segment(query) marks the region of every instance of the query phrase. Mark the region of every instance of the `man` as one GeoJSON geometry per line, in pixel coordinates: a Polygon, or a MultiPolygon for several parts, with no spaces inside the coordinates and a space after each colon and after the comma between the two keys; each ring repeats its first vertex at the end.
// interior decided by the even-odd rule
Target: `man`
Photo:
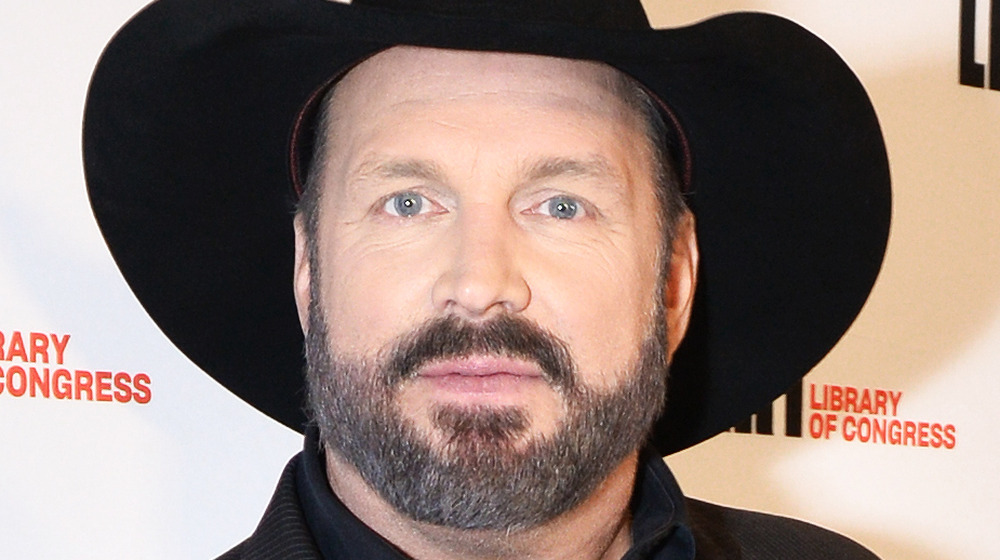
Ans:
{"type": "Polygon", "coordinates": [[[702,440],[765,403],[823,356],[853,319],[876,274],[887,228],[888,180],[878,127],[863,91],[843,64],[818,40],[786,22],[763,16],[739,16],[703,25],[698,32],[654,33],[636,3],[497,4],[484,7],[442,2],[348,6],[260,2],[216,7],[163,1],[148,7],[109,47],[91,85],[85,133],[88,180],[96,215],[124,273],[153,316],[182,349],[237,392],[291,425],[297,421],[270,393],[295,394],[291,363],[247,342],[279,321],[269,283],[290,263],[296,313],[305,339],[310,427],[304,452],[290,463],[257,531],[227,558],[871,558],[862,547],[810,525],[686,500],[658,455],[702,440]],[[277,216],[273,193],[286,168],[301,199],[293,220],[277,216]],[[285,234],[271,229],[294,221],[294,261],[285,234]],[[823,78],[799,77],[795,70],[820,64],[823,78]]]}

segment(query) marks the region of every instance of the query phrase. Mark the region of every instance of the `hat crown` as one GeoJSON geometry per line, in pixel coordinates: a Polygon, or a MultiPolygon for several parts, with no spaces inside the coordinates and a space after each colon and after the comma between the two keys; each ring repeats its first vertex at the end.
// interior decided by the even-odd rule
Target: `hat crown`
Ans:
{"type": "Polygon", "coordinates": [[[531,0],[354,0],[352,4],[402,11],[419,12],[525,22],[565,23],[586,27],[610,29],[647,29],[651,27],[644,10],[639,0],[549,0],[545,1],[531,0]]]}

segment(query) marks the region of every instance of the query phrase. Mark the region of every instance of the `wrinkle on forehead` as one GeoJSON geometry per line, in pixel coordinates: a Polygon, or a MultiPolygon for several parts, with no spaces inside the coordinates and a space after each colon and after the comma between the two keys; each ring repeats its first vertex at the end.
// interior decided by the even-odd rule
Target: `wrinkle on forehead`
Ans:
{"type": "Polygon", "coordinates": [[[617,70],[603,63],[524,54],[460,51],[419,47],[394,47],[375,55],[353,69],[342,79],[332,100],[334,113],[361,114],[377,108],[404,104],[487,99],[507,99],[515,102],[547,105],[586,110],[617,116],[628,113],[616,92],[617,70]]]}

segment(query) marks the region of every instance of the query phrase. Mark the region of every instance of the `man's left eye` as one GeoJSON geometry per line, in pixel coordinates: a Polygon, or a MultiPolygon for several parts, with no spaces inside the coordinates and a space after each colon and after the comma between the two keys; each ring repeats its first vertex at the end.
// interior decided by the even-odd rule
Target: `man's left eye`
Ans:
{"type": "Polygon", "coordinates": [[[390,215],[400,217],[412,217],[430,211],[431,203],[423,196],[415,192],[409,191],[396,194],[391,197],[384,203],[383,210],[390,215]]]}
{"type": "Polygon", "coordinates": [[[567,196],[556,196],[542,203],[539,209],[542,213],[561,220],[570,220],[579,216],[582,212],[581,204],[577,200],[567,196]]]}

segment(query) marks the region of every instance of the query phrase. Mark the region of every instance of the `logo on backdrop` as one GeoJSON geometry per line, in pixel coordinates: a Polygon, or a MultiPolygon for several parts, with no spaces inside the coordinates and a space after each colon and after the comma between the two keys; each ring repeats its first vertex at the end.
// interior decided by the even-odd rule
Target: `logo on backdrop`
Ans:
{"type": "Polygon", "coordinates": [[[1000,40],[997,36],[1000,32],[1000,0],[978,0],[980,2],[989,2],[989,22],[978,21],[976,16],[977,0],[965,0],[961,0],[961,7],[959,40],[960,44],[960,67],[959,78],[961,84],[981,88],[986,87],[986,66],[989,66],[989,89],[1000,91],[1000,40]],[[985,64],[976,61],[975,55],[976,29],[983,29],[988,31],[989,37],[988,59],[985,64]]]}
{"type": "Polygon", "coordinates": [[[46,399],[147,404],[151,399],[151,381],[148,374],[106,370],[78,369],[67,365],[67,350],[72,336],[68,334],[14,331],[0,331],[0,397],[31,398],[46,399]]]}
{"type": "Polygon", "coordinates": [[[909,419],[902,414],[905,401],[903,392],[880,388],[858,387],[843,385],[809,383],[805,385],[800,381],[781,398],[732,428],[731,432],[749,434],[776,435],[776,408],[784,422],[783,434],[787,437],[807,437],[818,440],[841,440],[855,443],[945,449],[953,449],[957,441],[957,430],[953,424],[909,419]],[[784,411],[781,415],[780,401],[784,401],[784,411]]]}

